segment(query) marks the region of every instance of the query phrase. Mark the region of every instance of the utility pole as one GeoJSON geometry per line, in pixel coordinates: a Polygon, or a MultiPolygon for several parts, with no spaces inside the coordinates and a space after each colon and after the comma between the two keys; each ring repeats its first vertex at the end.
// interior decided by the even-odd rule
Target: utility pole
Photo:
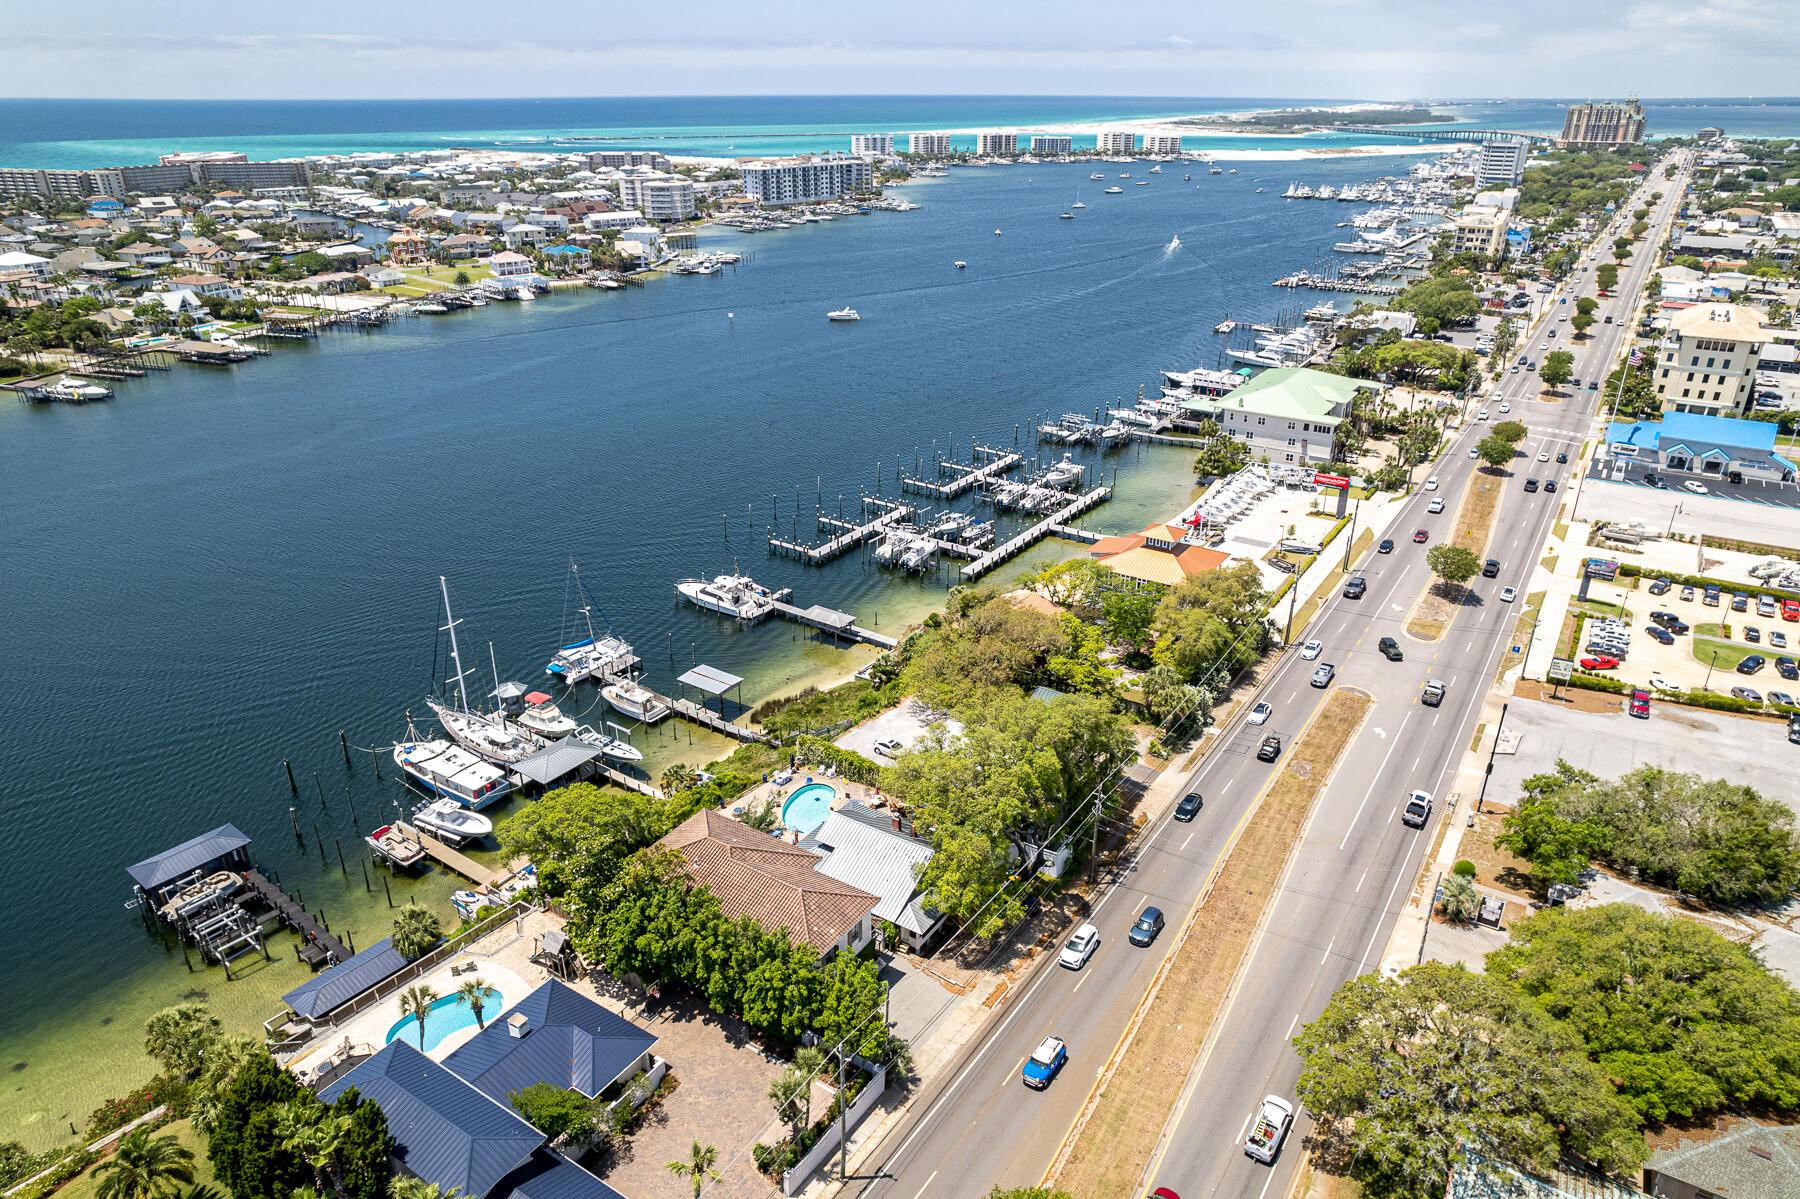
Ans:
{"type": "Polygon", "coordinates": [[[1346,541],[1343,568],[1343,573],[1348,573],[1351,567],[1351,555],[1356,533],[1356,521],[1360,506],[1360,498],[1354,504],[1348,529],[1348,537],[1346,541]]]}
{"type": "Polygon", "coordinates": [[[1092,818],[1092,832],[1089,868],[1088,872],[1090,885],[1094,880],[1097,866],[1097,856],[1098,836],[1103,806],[1102,791],[1101,787],[1096,787],[1094,810],[1092,818]]]}
{"type": "Polygon", "coordinates": [[[1299,583],[1299,575],[1297,571],[1290,579],[1289,592],[1289,609],[1284,629],[1284,649],[1291,643],[1291,634],[1299,583]]]}

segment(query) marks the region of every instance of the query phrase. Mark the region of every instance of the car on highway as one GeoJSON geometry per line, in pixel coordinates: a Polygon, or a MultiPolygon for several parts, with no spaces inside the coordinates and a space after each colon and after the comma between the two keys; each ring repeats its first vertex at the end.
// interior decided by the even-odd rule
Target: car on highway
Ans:
{"type": "Polygon", "coordinates": [[[1800,679],[1800,663],[1790,656],[1782,655],[1775,658],[1775,666],[1781,677],[1788,679],[1800,679]]]}
{"type": "Polygon", "coordinates": [[[1026,1086],[1041,1090],[1047,1088],[1055,1076],[1066,1063],[1068,1057],[1065,1043],[1060,1037],[1047,1036],[1032,1053],[1022,1067],[1022,1077],[1026,1086]]]}
{"type": "Polygon", "coordinates": [[[1534,477],[1528,477],[1524,482],[1523,490],[1528,493],[1536,493],[1539,489],[1539,480],[1534,477]]]}
{"type": "Polygon", "coordinates": [[[1394,541],[1390,538],[1381,540],[1377,548],[1379,554],[1388,554],[1392,553],[1395,547],[1394,541]]]}
{"type": "Polygon", "coordinates": [[[1427,478],[1424,484],[1424,489],[1428,491],[1437,491],[1440,485],[1440,480],[1434,475],[1427,478]]]}
{"type": "Polygon", "coordinates": [[[1100,939],[1099,931],[1096,926],[1090,923],[1083,923],[1073,933],[1063,947],[1059,956],[1059,964],[1063,967],[1075,970],[1081,969],[1097,949],[1100,939]]]}
{"type": "Polygon", "coordinates": [[[1438,679],[1428,679],[1421,692],[1420,701],[1424,706],[1440,707],[1445,694],[1446,686],[1444,682],[1438,679]]]}
{"type": "Polygon", "coordinates": [[[1548,462],[1550,458],[1549,452],[1547,450],[1541,449],[1537,457],[1538,462],[1548,462]]]}
{"type": "Polygon", "coordinates": [[[1416,529],[1412,537],[1413,542],[1421,544],[1426,542],[1429,537],[1429,531],[1423,528],[1416,529]]]}
{"type": "Polygon", "coordinates": [[[1469,450],[1469,458],[1472,460],[1478,459],[1479,455],[1479,451],[1477,447],[1471,447],[1469,450]]]}
{"type": "Polygon", "coordinates": [[[1257,752],[1258,759],[1267,762],[1273,762],[1279,757],[1282,747],[1281,738],[1277,735],[1271,734],[1263,739],[1257,752]]]}
{"type": "Polygon", "coordinates": [[[1442,497],[1434,497],[1428,504],[1428,514],[1438,514],[1444,512],[1445,503],[1442,497]]]}
{"type": "Polygon", "coordinates": [[[1567,464],[1568,460],[1568,456],[1566,452],[1558,452],[1555,456],[1555,461],[1559,464],[1567,464]]]}
{"type": "Polygon", "coordinates": [[[1792,707],[1798,706],[1794,697],[1786,692],[1772,690],[1766,694],[1769,703],[1792,707]]]}
{"type": "Polygon", "coordinates": [[[1620,664],[1618,659],[1609,655],[1601,655],[1579,659],[1579,665],[1584,669],[1594,671],[1616,669],[1620,664]]]}
{"type": "Polygon", "coordinates": [[[1737,673],[1748,675],[1756,673],[1767,663],[1761,655],[1751,654],[1742,659],[1735,669],[1737,673]]]}
{"type": "Polygon", "coordinates": [[[1361,576],[1352,576],[1346,581],[1341,594],[1346,598],[1356,599],[1360,598],[1365,594],[1367,586],[1366,580],[1361,576]]]}
{"type": "Polygon", "coordinates": [[[1731,689],[1730,694],[1735,698],[1759,704],[1763,701],[1761,695],[1753,689],[1739,686],[1731,689]]]}
{"type": "Polygon", "coordinates": [[[1488,421],[1490,417],[1490,413],[1488,409],[1484,408],[1478,411],[1477,420],[1480,421],[1488,421]]]}
{"type": "Polygon", "coordinates": [[[1291,1126],[1293,1118],[1293,1105],[1279,1096],[1267,1095],[1253,1113],[1243,1145],[1245,1154],[1255,1160],[1267,1164],[1273,1163],[1291,1126]]]}
{"type": "Polygon", "coordinates": [[[1674,636],[1665,628],[1659,625],[1646,626],[1645,631],[1651,638],[1665,645],[1673,644],[1674,636]]]}
{"type": "Polygon", "coordinates": [[[1705,495],[1710,494],[1706,486],[1698,481],[1692,480],[1687,480],[1682,483],[1683,489],[1694,494],[1705,495]]]}
{"type": "Polygon", "coordinates": [[[1378,649],[1389,661],[1403,661],[1403,653],[1396,640],[1392,636],[1379,638],[1378,649]]]}
{"type": "Polygon", "coordinates": [[[1323,647],[1323,642],[1315,638],[1305,642],[1301,648],[1301,656],[1303,660],[1313,660],[1319,657],[1323,647]]]}
{"type": "Polygon", "coordinates": [[[1429,820],[1432,808],[1432,796],[1423,790],[1413,790],[1402,807],[1401,818],[1403,824],[1422,829],[1429,820]]]}
{"type": "Polygon", "coordinates": [[[1247,717],[1247,724],[1257,726],[1265,723],[1272,713],[1272,705],[1266,701],[1259,701],[1250,711],[1247,717]]]}
{"type": "Polygon", "coordinates": [[[1164,927],[1165,920],[1162,910],[1155,906],[1148,906],[1142,911],[1129,932],[1128,938],[1133,945],[1146,947],[1153,943],[1164,927]]]}
{"type": "Polygon", "coordinates": [[[1321,663],[1315,670],[1310,681],[1313,687],[1321,688],[1329,686],[1335,674],[1335,666],[1330,663],[1321,663]]]}
{"type": "Polygon", "coordinates": [[[1484,562],[1481,573],[1484,578],[1496,578],[1501,568],[1501,564],[1499,560],[1490,558],[1484,562]]]}
{"type": "Polygon", "coordinates": [[[1546,494],[1557,492],[1558,486],[1557,481],[1553,479],[1548,479],[1544,481],[1543,489],[1546,494]]]}
{"type": "Polygon", "coordinates": [[[1183,797],[1174,812],[1174,819],[1183,822],[1191,822],[1201,809],[1203,804],[1202,794],[1196,791],[1190,793],[1183,797]]]}
{"type": "Polygon", "coordinates": [[[1499,599],[1501,602],[1510,603],[1515,601],[1517,594],[1515,587],[1508,586],[1503,588],[1499,594],[1499,599]]]}
{"type": "Polygon", "coordinates": [[[1159,1186],[1151,1194],[1150,1199],[1181,1199],[1180,1195],[1171,1188],[1159,1186]]]}
{"type": "Polygon", "coordinates": [[[1510,402],[1503,400],[1498,406],[1498,410],[1503,414],[1510,413],[1510,402]]]}
{"type": "Polygon", "coordinates": [[[1632,692],[1627,702],[1628,715],[1646,719],[1650,716],[1651,698],[1647,691],[1639,689],[1632,692]]]}
{"type": "Polygon", "coordinates": [[[1519,365],[1514,365],[1509,368],[1509,373],[1518,373],[1520,369],[1519,365]]]}

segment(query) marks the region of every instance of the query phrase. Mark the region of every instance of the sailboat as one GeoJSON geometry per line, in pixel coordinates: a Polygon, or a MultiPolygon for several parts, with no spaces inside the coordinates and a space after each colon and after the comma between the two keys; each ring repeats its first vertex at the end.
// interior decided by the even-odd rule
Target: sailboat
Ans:
{"type": "MultiPolygon", "coordinates": [[[[597,634],[592,622],[592,609],[580,582],[578,565],[571,559],[571,569],[574,589],[581,606],[576,610],[585,618],[587,639],[566,644],[555,654],[546,668],[547,673],[561,677],[564,682],[572,685],[599,674],[604,674],[611,665],[631,656],[632,647],[614,633],[603,610],[600,615],[607,634],[603,637],[597,634]]],[[[567,634],[566,618],[563,634],[567,634]]]]}
{"type": "Polygon", "coordinates": [[[456,707],[429,696],[425,702],[451,739],[460,746],[488,762],[498,765],[513,765],[536,752],[543,744],[535,737],[508,727],[503,719],[475,712],[468,705],[465,677],[455,633],[457,622],[451,614],[447,591],[447,581],[440,575],[440,586],[444,601],[452,662],[455,667],[456,707]]]}
{"type": "Polygon", "coordinates": [[[1076,198],[1070,207],[1073,209],[1081,209],[1085,208],[1085,204],[1079,200],[1079,194],[1078,192],[1076,198]]]}

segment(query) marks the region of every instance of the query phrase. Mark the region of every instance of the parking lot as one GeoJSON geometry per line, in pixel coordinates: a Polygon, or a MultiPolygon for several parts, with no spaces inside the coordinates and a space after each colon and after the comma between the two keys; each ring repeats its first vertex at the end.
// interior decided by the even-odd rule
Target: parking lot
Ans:
{"type": "MultiPolygon", "coordinates": [[[[1779,617],[1758,617],[1752,600],[1748,612],[1731,612],[1729,592],[1722,596],[1719,607],[1704,606],[1698,588],[1692,600],[1682,600],[1679,586],[1658,597],[1643,590],[1629,594],[1630,629],[1629,652],[1617,670],[1606,672],[1634,685],[1647,686],[1651,677],[1663,678],[1682,690],[1703,687],[1719,694],[1728,694],[1733,687],[1750,687],[1766,698],[1771,690],[1800,697],[1800,681],[1780,677],[1774,659],[1781,655],[1800,657],[1800,623],[1786,622],[1779,617]],[[1747,677],[1734,671],[1737,655],[1723,656],[1715,666],[1697,652],[1695,631],[1701,624],[1730,624],[1731,637],[1709,636],[1710,641],[1729,644],[1740,652],[1762,654],[1767,664],[1747,677]],[[1669,611],[1691,627],[1688,633],[1674,635],[1671,644],[1662,644],[1646,631],[1653,611],[1669,611]],[[1750,627],[1758,630],[1759,640],[1752,642],[1744,634],[1750,627]],[[1773,644],[1775,633],[1788,642],[1785,646],[1773,644]]],[[[1584,631],[1577,658],[1590,656],[1588,647],[1595,624],[1591,621],[1584,631]]]]}
{"type": "Polygon", "coordinates": [[[1596,455],[1589,469],[1589,478],[1631,485],[1650,491],[1665,491],[1677,502],[1710,498],[1733,500],[1759,505],[1800,509],[1800,485],[1747,478],[1743,483],[1732,483],[1718,476],[1656,468],[1654,472],[1668,483],[1664,488],[1653,488],[1643,480],[1647,468],[1641,463],[1596,455]],[[1696,481],[1706,488],[1705,496],[1685,490],[1683,483],[1696,481]]]}

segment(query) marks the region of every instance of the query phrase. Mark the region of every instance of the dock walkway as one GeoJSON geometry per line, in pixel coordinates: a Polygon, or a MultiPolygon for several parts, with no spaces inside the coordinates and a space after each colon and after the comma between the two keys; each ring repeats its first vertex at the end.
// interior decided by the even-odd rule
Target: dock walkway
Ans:
{"type": "Polygon", "coordinates": [[[909,476],[902,473],[900,481],[902,490],[928,495],[941,499],[951,499],[1008,473],[1023,461],[1023,455],[1013,451],[999,450],[985,446],[975,446],[976,464],[941,461],[937,464],[940,480],[935,482],[909,476]],[[947,473],[957,476],[947,481],[942,481],[942,476],[947,473]]]}
{"type": "Polygon", "coordinates": [[[685,699],[661,697],[674,713],[688,720],[747,743],[773,743],[773,738],[767,735],[729,721],[718,713],[685,699]]]}
{"type": "Polygon", "coordinates": [[[1009,560],[1047,536],[1061,535],[1062,530],[1069,529],[1069,522],[1110,497],[1111,489],[1101,485],[1086,492],[961,569],[960,574],[964,581],[972,581],[1009,560]]]}
{"type": "Polygon", "coordinates": [[[425,831],[416,829],[414,833],[430,858],[454,872],[472,881],[479,887],[489,887],[502,876],[476,862],[425,831]]]}
{"type": "Polygon", "coordinates": [[[825,528],[842,530],[838,535],[816,544],[770,536],[767,541],[771,552],[799,559],[809,565],[822,565],[858,546],[889,526],[904,521],[913,515],[914,508],[865,496],[865,504],[884,508],[877,516],[868,521],[857,522],[821,515],[816,518],[818,525],[825,528]]]}
{"type": "Polygon", "coordinates": [[[350,950],[330,932],[324,924],[309,913],[279,886],[264,875],[260,869],[252,867],[242,872],[246,885],[271,908],[278,919],[302,938],[302,945],[296,948],[300,958],[315,969],[331,960],[342,962],[353,956],[350,950]]]}
{"type": "Polygon", "coordinates": [[[774,612],[786,619],[831,633],[836,637],[875,645],[885,649],[893,649],[897,644],[896,639],[857,626],[854,617],[847,613],[817,605],[802,609],[791,604],[778,602],[773,605],[774,612]]]}

